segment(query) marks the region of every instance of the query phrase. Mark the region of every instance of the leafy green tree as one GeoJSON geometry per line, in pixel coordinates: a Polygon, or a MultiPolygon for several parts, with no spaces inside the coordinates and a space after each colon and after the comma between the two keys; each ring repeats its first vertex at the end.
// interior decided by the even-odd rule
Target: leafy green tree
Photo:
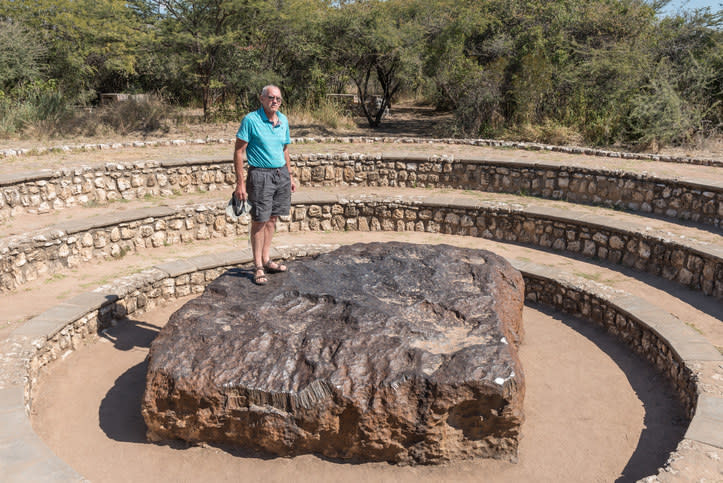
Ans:
{"type": "Polygon", "coordinates": [[[177,63],[181,68],[179,74],[187,77],[190,84],[199,90],[205,118],[208,119],[215,93],[224,87],[224,74],[228,74],[232,69],[247,70],[250,66],[248,60],[258,48],[255,25],[262,22],[268,12],[269,3],[262,0],[150,0],[160,17],[158,36],[163,49],[169,57],[175,57],[177,63]]]}
{"type": "Polygon", "coordinates": [[[501,136],[519,134],[536,139],[557,128],[593,144],[623,143],[644,146],[691,142],[700,136],[719,135],[723,127],[723,35],[721,11],[700,10],[669,17],[658,16],[665,0],[397,0],[13,0],[0,2],[0,82],[3,132],[15,130],[29,120],[61,117],[69,105],[90,100],[99,91],[157,91],[171,101],[185,105],[200,102],[206,118],[237,116],[254,105],[263,84],[278,83],[291,103],[313,103],[353,85],[362,101],[362,110],[370,126],[377,127],[393,98],[405,91],[423,92],[440,108],[454,111],[457,133],[469,136],[501,136]]]}
{"type": "Polygon", "coordinates": [[[45,47],[41,44],[38,38],[22,25],[14,22],[6,21],[0,21],[0,91],[8,92],[13,88],[21,84],[32,82],[41,78],[43,69],[42,61],[46,51],[45,47]]]}
{"type": "Polygon", "coordinates": [[[372,1],[344,4],[330,12],[326,28],[326,32],[331,61],[345,71],[355,84],[364,114],[371,128],[378,126],[386,109],[391,105],[392,98],[406,84],[413,84],[419,75],[421,64],[421,49],[422,32],[416,19],[414,6],[400,0],[372,1]],[[373,91],[378,87],[381,92],[379,105],[373,102],[373,91]]]}
{"type": "Polygon", "coordinates": [[[122,87],[135,75],[136,57],[139,46],[145,43],[145,25],[141,23],[136,10],[132,7],[133,3],[122,0],[37,0],[5,2],[0,3],[0,17],[22,24],[36,33],[47,48],[46,69],[48,77],[55,79],[68,95],[76,96],[89,91],[93,93],[106,87],[122,87]]]}
{"type": "Polygon", "coordinates": [[[289,102],[317,101],[327,93],[328,65],[325,61],[326,46],[323,35],[323,23],[331,6],[327,0],[287,0],[276,4],[269,12],[264,22],[258,25],[258,39],[260,71],[271,74],[275,81],[284,87],[284,95],[289,102]]]}
{"type": "Polygon", "coordinates": [[[708,8],[662,19],[651,37],[649,49],[655,66],[640,93],[628,107],[630,115],[627,121],[625,134],[634,139],[639,139],[644,144],[684,143],[692,141],[696,135],[706,136],[717,135],[723,127],[723,11],[712,13],[708,8]],[[659,112],[655,112],[652,106],[657,106],[659,112]],[[670,115],[671,109],[676,115],[670,115]]]}
{"type": "Polygon", "coordinates": [[[67,113],[67,102],[57,90],[57,82],[45,78],[43,61],[47,50],[35,35],[23,25],[10,21],[0,21],[0,134],[14,133],[23,129],[27,124],[61,116],[67,113]]]}
{"type": "Polygon", "coordinates": [[[424,59],[424,73],[434,82],[436,89],[434,100],[440,108],[454,109],[458,132],[465,135],[493,134],[503,123],[503,106],[507,71],[512,52],[512,42],[500,18],[491,11],[496,6],[490,2],[483,4],[472,1],[454,2],[446,0],[428,2],[425,28],[426,42],[428,46],[424,59]]]}

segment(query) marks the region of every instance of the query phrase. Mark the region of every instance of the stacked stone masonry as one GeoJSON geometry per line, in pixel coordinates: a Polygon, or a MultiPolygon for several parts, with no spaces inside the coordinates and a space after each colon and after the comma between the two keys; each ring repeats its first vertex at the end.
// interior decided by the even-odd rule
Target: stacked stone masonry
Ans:
{"type": "Polygon", "coordinates": [[[31,375],[26,386],[26,399],[31,407],[34,387],[38,372],[41,368],[54,361],[70,350],[76,350],[91,340],[96,340],[98,334],[128,317],[145,312],[174,299],[203,292],[206,285],[220,276],[224,269],[216,268],[185,273],[174,277],[162,270],[155,268],[126,278],[119,283],[97,289],[99,293],[108,293],[108,302],[77,320],[49,334],[46,341],[33,343],[37,349],[27,363],[31,375]]]}
{"type": "MultiPolygon", "coordinates": [[[[508,205],[461,202],[455,204],[439,203],[432,197],[422,200],[361,198],[349,200],[323,194],[319,199],[296,197],[289,217],[282,218],[277,229],[283,231],[412,231],[470,236],[531,245],[603,260],[660,276],[719,299],[723,299],[723,248],[653,236],[635,227],[618,224],[611,226],[602,217],[578,216],[569,211],[515,208],[508,205]]],[[[144,210],[142,218],[95,224],[85,227],[58,228],[2,240],[0,246],[0,290],[12,290],[27,282],[57,271],[94,260],[117,258],[137,249],[173,245],[212,238],[244,235],[248,233],[248,217],[242,217],[236,222],[227,217],[222,202],[211,205],[184,206],[176,209],[164,207],[144,210]]]]}
{"type": "MultiPolygon", "coordinates": [[[[145,312],[175,299],[202,292],[208,284],[230,268],[243,267],[250,269],[250,265],[244,263],[191,271],[173,276],[159,267],[128,277],[116,284],[97,288],[96,292],[114,294],[106,304],[48,335],[46,342],[35,342],[36,349],[28,366],[31,376],[28,381],[34,381],[41,368],[57,359],[69,350],[76,350],[88,341],[93,340],[106,329],[128,318],[145,312]]],[[[691,370],[680,360],[667,342],[641,323],[639,318],[626,313],[615,306],[613,297],[601,289],[590,291],[590,282],[577,286],[530,271],[528,266],[528,270],[520,266],[525,282],[525,295],[527,300],[547,305],[598,324],[623,341],[632,349],[653,364],[672,384],[691,417],[697,398],[696,380],[691,370]]],[[[308,256],[329,248],[312,247],[292,256],[308,256]]],[[[27,396],[32,399],[31,386],[27,396]]]]}
{"type": "MultiPolygon", "coordinates": [[[[31,411],[34,384],[41,369],[66,353],[96,339],[104,329],[176,298],[203,291],[206,285],[227,269],[251,263],[251,255],[246,251],[169,263],[117,281],[111,285],[99,288],[89,295],[101,296],[105,301],[95,305],[89,310],[43,336],[25,342],[26,350],[17,352],[26,356],[26,410],[31,411]]],[[[649,307],[643,308],[640,314],[619,307],[616,303],[623,294],[592,282],[554,273],[551,269],[522,262],[517,267],[524,275],[526,287],[526,298],[530,301],[541,303],[601,325],[614,334],[649,361],[669,380],[693,419],[706,416],[697,406],[701,389],[695,361],[681,357],[675,345],[684,345],[697,336],[689,328],[682,340],[668,340],[650,327],[646,319],[656,318],[649,307]]],[[[691,430],[679,447],[682,455],[673,454],[669,461],[674,463],[693,447],[707,452],[710,443],[700,444],[691,430]]],[[[307,256],[334,248],[317,246],[287,249],[284,253],[276,254],[287,258],[307,256]]],[[[716,349],[709,347],[713,359],[719,364],[723,361],[716,349]]],[[[70,474],[66,481],[81,479],[70,474]]],[[[41,316],[28,322],[31,327],[41,316]]]]}
{"type": "MultiPolygon", "coordinates": [[[[519,194],[609,207],[692,221],[719,227],[723,218],[723,186],[703,181],[671,179],[619,171],[550,164],[479,159],[455,159],[437,156],[407,157],[398,155],[320,154],[292,156],[297,177],[303,186],[377,186],[447,188],[519,194]]],[[[25,212],[44,213],[69,207],[120,200],[130,200],[161,196],[166,197],[190,192],[228,190],[235,181],[232,162],[207,159],[168,162],[152,161],[29,173],[0,177],[0,221],[25,212]]]]}
{"type": "MultiPolygon", "coordinates": [[[[291,216],[281,221],[280,230],[411,230],[468,235],[529,244],[596,257],[663,276],[722,299],[723,278],[720,252],[688,246],[628,230],[620,230],[583,221],[502,207],[457,206],[394,200],[307,200],[296,203],[291,216]]],[[[723,187],[700,182],[672,180],[612,171],[527,163],[512,163],[474,159],[458,160],[442,157],[408,158],[354,155],[295,156],[297,174],[306,186],[354,185],[358,186],[443,187],[517,193],[635,210],[719,226],[723,213],[723,187]]],[[[0,241],[2,290],[14,287],[53,270],[96,259],[119,257],[131,250],[216,237],[235,236],[248,233],[247,219],[233,224],[218,206],[185,207],[132,221],[30,235],[0,241]]],[[[167,163],[148,162],[0,177],[0,221],[20,213],[41,212],[113,200],[176,195],[187,192],[227,189],[235,179],[231,163],[212,161],[183,161],[167,163]]],[[[207,283],[235,264],[178,273],[157,268],[121,280],[97,290],[108,298],[99,307],[40,338],[16,337],[23,360],[27,410],[31,408],[33,386],[39,370],[67,352],[95,339],[106,327],[172,299],[201,291],[207,283]]],[[[582,280],[572,284],[524,270],[528,300],[538,302],[603,325],[667,375],[692,417],[705,385],[700,383],[699,362],[682,359],[674,347],[633,313],[620,309],[611,295],[591,289],[582,280]]],[[[656,159],[615,153],[579,152],[634,159],[656,159]]],[[[696,442],[685,439],[679,448],[687,447],[696,442]]],[[[0,378],[0,392],[7,389],[7,382],[0,378]]],[[[391,142],[375,138],[356,142],[391,142]]],[[[530,145],[527,149],[549,149],[530,145]]],[[[713,161],[696,164],[719,165],[713,161]]]]}
{"type": "Polygon", "coordinates": [[[550,306],[561,311],[602,326],[610,333],[625,342],[627,346],[650,363],[673,384],[689,417],[693,416],[697,399],[696,378],[691,370],[665,341],[633,315],[626,313],[618,308],[607,299],[578,287],[531,274],[524,273],[527,300],[550,306]]]}

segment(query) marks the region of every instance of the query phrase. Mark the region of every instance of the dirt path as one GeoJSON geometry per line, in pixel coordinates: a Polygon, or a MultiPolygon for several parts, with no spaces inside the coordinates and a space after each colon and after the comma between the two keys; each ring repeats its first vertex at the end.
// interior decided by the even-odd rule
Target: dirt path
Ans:
{"type": "MultiPolygon", "coordinates": [[[[83,165],[101,165],[107,163],[152,160],[185,159],[198,157],[231,160],[233,148],[232,144],[238,125],[235,121],[219,124],[205,124],[182,126],[160,136],[136,137],[54,139],[0,140],[0,149],[36,149],[69,145],[126,143],[136,141],[154,141],[210,139],[224,139],[229,142],[222,144],[189,144],[181,146],[131,147],[93,151],[50,152],[40,155],[35,154],[4,158],[0,162],[0,174],[4,174],[83,165]]],[[[399,143],[330,143],[293,144],[290,149],[292,154],[311,153],[387,153],[451,155],[458,157],[480,156],[491,159],[565,163],[583,166],[625,170],[640,173],[644,172],[669,177],[689,177],[704,179],[721,179],[723,169],[682,164],[581,155],[543,151],[436,143],[417,144],[399,143]]],[[[344,131],[330,131],[317,126],[291,122],[292,137],[316,137],[341,136],[444,138],[453,116],[449,113],[439,113],[428,107],[401,104],[392,109],[392,117],[375,130],[368,129],[363,120],[359,118],[357,128],[344,131]]],[[[660,153],[678,156],[723,160],[723,139],[709,141],[703,149],[670,148],[660,153]]]]}
{"type": "MultiPolygon", "coordinates": [[[[406,101],[393,104],[390,111],[391,116],[383,120],[379,128],[371,129],[363,116],[354,118],[354,126],[350,128],[334,129],[296,118],[292,113],[289,118],[292,136],[297,137],[361,136],[374,137],[386,136],[403,137],[446,138],[452,133],[453,112],[439,112],[430,106],[417,105],[413,102],[406,101]]],[[[131,140],[151,141],[156,140],[179,139],[234,138],[240,120],[221,123],[187,124],[170,126],[167,132],[131,135],[127,136],[106,135],[102,138],[77,136],[65,139],[50,139],[24,138],[0,139],[0,149],[25,149],[74,144],[122,143],[131,140]]],[[[723,139],[710,138],[695,148],[687,147],[665,147],[658,154],[713,159],[723,159],[723,139]]],[[[541,140],[525,139],[529,141],[545,142],[541,140]]],[[[628,151],[628,148],[610,149],[628,151]]],[[[200,119],[200,110],[195,117],[200,119]]]]}

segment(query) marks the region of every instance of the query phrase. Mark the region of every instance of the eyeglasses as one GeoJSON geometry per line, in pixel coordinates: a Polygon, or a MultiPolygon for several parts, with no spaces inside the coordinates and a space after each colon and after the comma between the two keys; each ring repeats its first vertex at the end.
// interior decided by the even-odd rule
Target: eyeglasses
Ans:
{"type": "Polygon", "coordinates": [[[265,97],[271,101],[272,102],[276,102],[281,103],[282,101],[282,97],[280,96],[270,96],[266,95],[265,97]]]}

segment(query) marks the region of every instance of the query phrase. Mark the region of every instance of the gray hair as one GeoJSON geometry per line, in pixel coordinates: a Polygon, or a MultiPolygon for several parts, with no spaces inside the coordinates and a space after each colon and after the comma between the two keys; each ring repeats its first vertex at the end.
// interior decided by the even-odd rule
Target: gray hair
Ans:
{"type": "Polygon", "coordinates": [[[280,89],[278,86],[271,84],[263,87],[261,93],[262,96],[267,96],[268,94],[268,90],[272,88],[275,88],[279,90],[280,93],[280,89]]]}

